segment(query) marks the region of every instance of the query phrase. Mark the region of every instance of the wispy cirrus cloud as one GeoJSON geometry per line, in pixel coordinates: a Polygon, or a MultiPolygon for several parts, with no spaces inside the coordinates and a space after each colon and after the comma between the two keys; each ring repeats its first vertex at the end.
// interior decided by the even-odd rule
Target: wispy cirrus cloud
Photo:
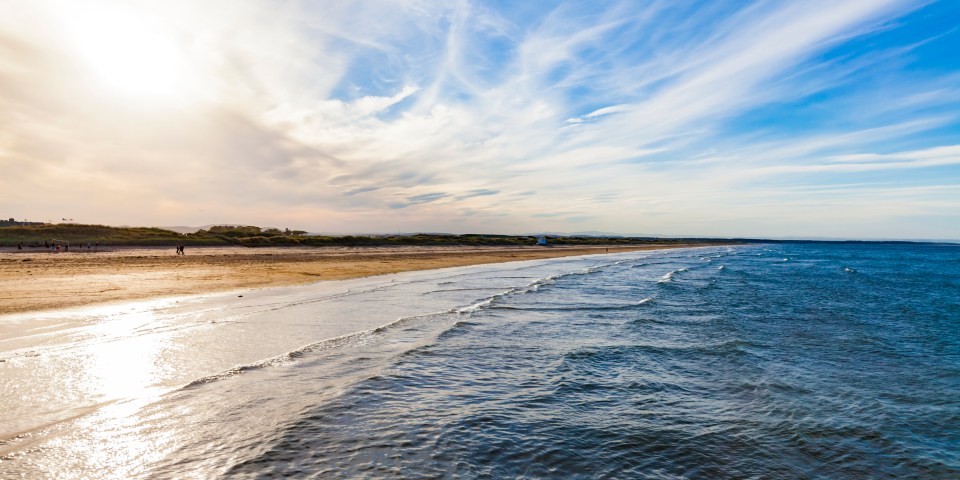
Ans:
{"type": "Polygon", "coordinates": [[[733,2],[547,2],[527,3],[361,1],[342,4],[303,2],[87,2],[45,1],[9,5],[0,23],[0,198],[11,214],[39,219],[65,216],[97,222],[135,224],[204,224],[219,221],[288,225],[323,231],[471,231],[590,230],[687,235],[777,235],[904,236],[908,230],[939,237],[960,237],[948,209],[960,205],[947,186],[957,183],[958,67],[947,53],[957,34],[946,19],[959,10],[949,3],[913,4],[889,1],[733,2]],[[128,21],[167,40],[186,67],[170,97],[135,96],[110,89],[74,49],[75,31],[111,31],[112,25],[100,23],[118,8],[128,21]],[[904,208],[942,218],[943,228],[909,229],[904,208]],[[870,217],[874,223],[858,230],[855,220],[870,217]],[[895,207],[888,192],[906,192],[895,207]]]}

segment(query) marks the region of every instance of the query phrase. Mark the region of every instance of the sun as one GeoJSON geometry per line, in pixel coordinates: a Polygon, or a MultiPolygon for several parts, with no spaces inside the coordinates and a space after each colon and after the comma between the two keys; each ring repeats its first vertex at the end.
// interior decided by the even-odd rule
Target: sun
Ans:
{"type": "Polygon", "coordinates": [[[80,18],[75,17],[70,23],[75,48],[92,71],[111,92],[128,96],[161,98],[174,97],[182,93],[186,68],[183,50],[151,20],[128,12],[120,11],[102,12],[88,12],[80,18]]]}

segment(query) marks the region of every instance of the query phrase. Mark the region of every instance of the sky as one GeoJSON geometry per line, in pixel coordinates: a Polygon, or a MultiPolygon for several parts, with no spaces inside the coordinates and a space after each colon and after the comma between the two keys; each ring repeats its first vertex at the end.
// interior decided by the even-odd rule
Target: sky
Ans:
{"type": "Polygon", "coordinates": [[[520,1],[112,1],[0,0],[0,218],[143,226],[194,226],[235,223],[333,233],[445,232],[470,233],[602,232],[622,234],[692,236],[960,239],[960,2],[812,0],[792,1],[520,1]]]}

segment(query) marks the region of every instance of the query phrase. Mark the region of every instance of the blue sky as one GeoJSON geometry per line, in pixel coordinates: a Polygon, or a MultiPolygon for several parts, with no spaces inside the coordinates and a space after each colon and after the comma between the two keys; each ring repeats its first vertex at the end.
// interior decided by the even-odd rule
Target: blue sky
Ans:
{"type": "Polygon", "coordinates": [[[960,2],[845,1],[693,2],[672,1],[578,2],[360,2],[73,2],[46,0],[37,2],[0,1],[8,14],[0,22],[0,133],[0,215],[43,220],[65,217],[91,223],[150,225],[256,224],[330,232],[428,231],[509,233],[598,231],[634,234],[724,236],[960,239],[960,2]]]}

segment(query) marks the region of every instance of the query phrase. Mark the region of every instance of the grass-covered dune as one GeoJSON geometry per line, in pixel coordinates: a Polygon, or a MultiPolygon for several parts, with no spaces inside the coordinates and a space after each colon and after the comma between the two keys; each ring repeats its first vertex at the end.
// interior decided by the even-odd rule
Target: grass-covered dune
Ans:
{"type": "MultiPolygon", "coordinates": [[[[89,243],[104,246],[170,246],[181,244],[192,246],[211,246],[238,245],[251,247],[282,246],[439,246],[449,245],[472,246],[528,246],[537,244],[537,236],[521,236],[470,234],[458,235],[436,234],[353,236],[311,236],[304,232],[252,226],[217,226],[191,234],[182,234],[165,229],[144,227],[114,227],[98,225],[64,224],[44,224],[40,225],[0,227],[0,246],[11,247],[21,243],[26,247],[42,247],[46,244],[68,242],[75,247],[89,243]]],[[[672,239],[623,237],[551,236],[547,238],[550,245],[584,245],[705,244],[718,242],[710,239],[672,239]]]]}
{"type": "Polygon", "coordinates": [[[41,225],[0,227],[0,246],[15,246],[20,242],[26,247],[43,246],[50,243],[61,243],[68,242],[75,247],[87,243],[111,246],[171,246],[183,243],[194,245],[227,245],[228,243],[217,237],[202,237],[190,238],[176,232],[159,228],[139,227],[114,227],[99,225],[65,224],[45,224],[41,225]]]}

